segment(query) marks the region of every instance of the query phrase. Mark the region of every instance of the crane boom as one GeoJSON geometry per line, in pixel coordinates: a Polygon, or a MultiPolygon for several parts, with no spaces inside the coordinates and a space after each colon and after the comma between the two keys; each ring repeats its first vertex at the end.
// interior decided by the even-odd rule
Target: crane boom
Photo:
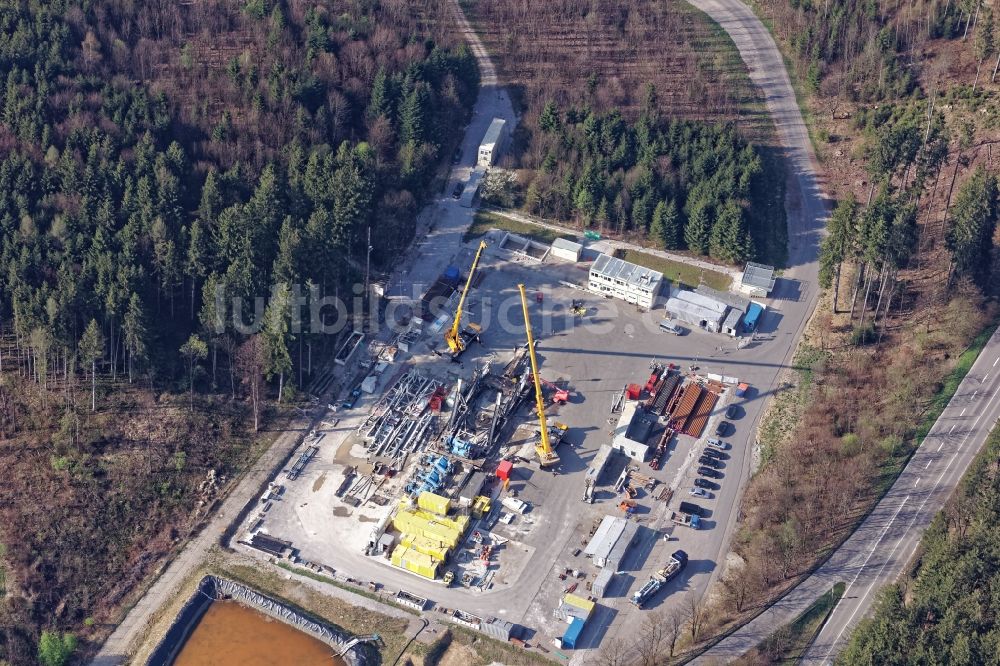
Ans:
{"type": "Polygon", "coordinates": [[[538,369],[537,361],[528,308],[528,303],[524,285],[519,283],[518,287],[520,294],[527,338],[527,342],[535,391],[536,409],[540,424],[540,443],[536,448],[540,462],[544,466],[556,463],[559,459],[551,447],[548,428],[545,413],[544,401],[538,369]]]}
{"type": "Polygon", "coordinates": [[[465,349],[460,337],[460,327],[464,303],[466,298],[483,250],[487,247],[486,241],[481,241],[470,269],[469,274],[457,307],[452,327],[445,333],[445,338],[451,352],[457,354],[465,349]]]}

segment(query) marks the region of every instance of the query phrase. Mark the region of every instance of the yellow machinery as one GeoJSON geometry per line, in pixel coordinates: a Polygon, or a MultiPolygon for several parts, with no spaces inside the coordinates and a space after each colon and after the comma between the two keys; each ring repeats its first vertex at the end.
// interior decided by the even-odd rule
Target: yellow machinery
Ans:
{"type": "MultiPolygon", "coordinates": [[[[527,299],[524,285],[519,283],[518,287],[521,298],[527,338],[527,342],[535,391],[536,403],[536,410],[540,424],[540,440],[535,448],[541,467],[549,467],[559,463],[559,458],[550,443],[550,435],[546,420],[544,400],[538,370],[533,337],[530,322],[527,299]]],[[[560,430],[566,430],[563,425],[560,430]]]]}
{"type": "Polygon", "coordinates": [[[471,341],[477,339],[481,331],[481,327],[471,322],[465,331],[461,331],[461,320],[465,301],[483,250],[487,247],[486,241],[481,241],[470,269],[468,277],[457,307],[452,327],[445,334],[445,339],[453,358],[456,358],[464,352],[471,341]]]}

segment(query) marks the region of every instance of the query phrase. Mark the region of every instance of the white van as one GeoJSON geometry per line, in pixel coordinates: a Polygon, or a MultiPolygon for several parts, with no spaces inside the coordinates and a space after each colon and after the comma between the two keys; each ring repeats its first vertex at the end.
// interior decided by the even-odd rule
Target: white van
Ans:
{"type": "Polygon", "coordinates": [[[730,444],[726,442],[720,440],[716,438],[707,438],[707,445],[715,449],[724,451],[730,449],[730,444]]]}
{"type": "Polygon", "coordinates": [[[677,325],[670,319],[664,319],[659,322],[659,328],[662,330],[675,335],[683,335],[684,329],[677,325]]]}

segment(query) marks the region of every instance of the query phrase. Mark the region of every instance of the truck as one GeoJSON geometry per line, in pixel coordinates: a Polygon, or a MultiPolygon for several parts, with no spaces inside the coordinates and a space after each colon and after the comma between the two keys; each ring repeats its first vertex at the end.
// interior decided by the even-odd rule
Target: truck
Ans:
{"type": "Polygon", "coordinates": [[[633,595],[629,601],[640,609],[658,592],[661,587],[674,578],[684,569],[688,561],[688,556],[684,550],[677,550],[672,555],[665,566],[650,576],[649,580],[637,591],[633,595]]]}
{"type": "Polygon", "coordinates": [[[689,527],[693,529],[700,529],[700,517],[696,515],[687,514],[679,512],[671,512],[670,516],[670,520],[676,524],[689,527]]]}
{"type": "Polygon", "coordinates": [[[696,504],[689,502],[681,501],[679,505],[679,511],[683,513],[694,515],[699,517],[703,515],[703,511],[702,507],[696,504]]]}

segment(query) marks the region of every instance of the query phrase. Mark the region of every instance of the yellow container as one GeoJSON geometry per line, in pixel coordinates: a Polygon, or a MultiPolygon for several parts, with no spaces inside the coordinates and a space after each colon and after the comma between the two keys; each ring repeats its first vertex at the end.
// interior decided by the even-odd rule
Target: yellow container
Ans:
{"type": "Polygon", "coordinates": [[[402,541],[403,544],[414,549],[418,552],[428,555],[436,561],[442,562],[446,560],[450,549],[447,545],[439,541],[422,536],[407,534],[402,541]]]}
{"type": "Polygon", "coordinates": [[[401,544],[395,548],[390,558],[393,565],[407,570],[430,579],[435,579],[439,563],[429,556],[407,547],[401,544]]]}
{"type": "Polygon", "coordinates": [[[594,609],[595,603],[586,599],[573,594],[566,594],[563,599],[564,603],[586,611],[588,620],[594,609]]]}
{"type": "Polygon", "coordinates": [[[418,495],[417,503],[419,507],[438,515],[445,517],[450,509],[450,499],[428,492],[423,492],[418,495]]]}

